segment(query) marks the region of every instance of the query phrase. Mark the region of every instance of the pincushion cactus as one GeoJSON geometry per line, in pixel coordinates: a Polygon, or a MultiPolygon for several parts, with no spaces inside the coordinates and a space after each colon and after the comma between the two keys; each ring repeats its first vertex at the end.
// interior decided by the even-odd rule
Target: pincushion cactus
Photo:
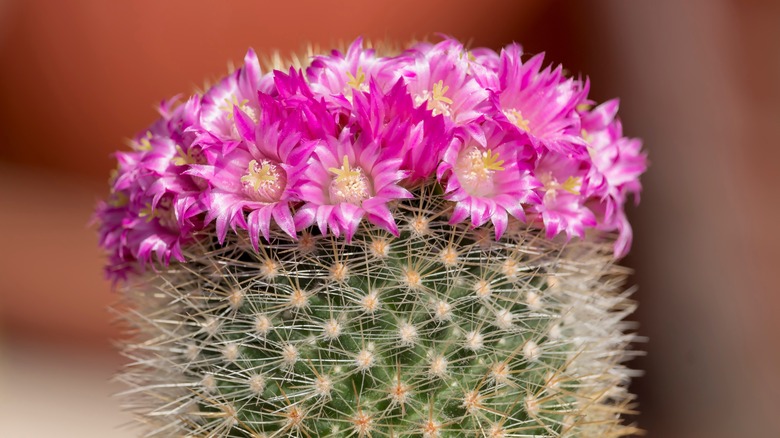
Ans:
{"type": "Polygon", "coordinates": [[[632,410],[633,398],[626,389],[632,372],[624,365],[633,336],[624,318],[635,309],[624,286],[627,271],[614,262],[630,248],[631,230],[622,208],[629,194],[638,195],[645,159],[638,140],[623,137],[615,100],[597,106],[587,98],[589,82],[565,76],[561,68],[543,68],[543,55],[526,58],[515,44],[498,53],[485,49],[467,50],[456,40],[446,39],[436,44],[420,43],[401,53],[380,55],[357,39],[346,51],[311,57],[307,64],[263,72],[253,51],[247,54],[244,65],[206,91],[180,103],[163,102],[160,119],[132,141],[132,151],[119,153],[110,198],[98,207],[101,243],[109,252],[108,272],[127,300],[123,317],[132,330],[122,352],[131,360],[118,378],[129,387],[122,395],[148,436],[276,437],[281,436],[359,436],[486,437],[535,436],[605,437],[632,434],[620,415],[632,410]]]}

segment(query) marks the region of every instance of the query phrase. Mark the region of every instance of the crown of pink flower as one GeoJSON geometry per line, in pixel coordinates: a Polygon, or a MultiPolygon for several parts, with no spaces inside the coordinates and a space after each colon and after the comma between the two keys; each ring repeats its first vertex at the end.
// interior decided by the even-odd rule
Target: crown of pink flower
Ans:
{"type": "Polygon", "coordinates": [[[110,252],[109,274],[116,279],[151,262],[185,261],[183,247],[204,236],[213,235],[222,243],[230,230],[247,234],[255,248],[280,236],[294,239],[304,229],[351,238],[361,226],[373,226],[396,235],[400,233],[392,209],[393,202],[414,197],[418,186],[440,184],[451,207],[450,223],[468,222],[473,228],[492,224],[496,239],[502,238],[510,217],[545,230],[547,236],[583,237],[588,228],[617,233],[615,255],[620,257],[629,250],[632,233],[623,208],[630,194],[638,203],[639,178],[648,165],[639,140],[624,137],[615,99],[597,106],[588,99],[589,81],[565,76],[562,67],[543,66],[543,54],[527,57],[516,43],[497,53],[483,48],[468,50],[457,40],[446,38],[437,44],[420,43],[395,56],[380,56],[357,38],[344,54],[337,52],[313,57],[307,69],[263,72],[253,51],[247,52],[244,65],[205,92],[180,103],[176,98],[160,104],[160,119],[133,139],[131,151],[117,153],[118,166],[111,182],[111,196],[97,207],[101,244],[110,252]]]}

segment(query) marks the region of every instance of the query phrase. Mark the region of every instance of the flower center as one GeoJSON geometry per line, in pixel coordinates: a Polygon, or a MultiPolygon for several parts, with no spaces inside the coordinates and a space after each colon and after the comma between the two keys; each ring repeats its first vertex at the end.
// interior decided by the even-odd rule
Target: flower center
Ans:
{"type": "Polygon", "coordinates": [[[585,129],[581,129],[581,136],[586,143],[591,143],[593,139],[592,135],[585,129]]]}
{"type": "Polygon", "coordinates": [[[234,120],[234,106],[237,107],[256,123],[259,117],[259,115],[255,109],[249,105],[249,99],[242,99],[240,102],[234,94],[229,98],[224,98],[223,105],[218,108],[226,113],[229,120],[234,120]]]}
{"type": "Polygon", "coordinates": [[[137,141],[132,143],[135,150],[142,151],[152,151],[152,146],[150,141],[153,137],[152,131],[147,131],[144,137],[137,141]]]}
{"type": "Polygon", "coordinates": [[[351,169],[347,155],[343,156],[343,165],[339,168],[330,168],[329,171],[335,175],[330,185],[329,190],[331,201],[335,203],[346,202],[361,206],[362,201],[370,197],[371,193],[370,183],[360,167],[352,168],[351,169]]]}
{"type": "Polygon", "coordinates": [[[151,222],[153,219],[157,219],[159,224],[164,227],[171,230],[178,230],[178,225],[175,213],[173,209],[171,197],[165,196],[160,200],[154,210],[149,202],[139,211],[138,216],[145,219],[147,222],[151,222]]]}
{"type": "Polygon", "coordinates": [[[171,161],[173,165],[177,166],[181,166],[195,164],[205,164],[206,162],[204,157],[199,148],[195,147],[190,147],[185,151],[180,145],[176,145],[177,155],[173,157],[171,161]]]}
{"type": "Polygon", "coordinates": [[[434,84],[430,92],[426,90],[422,94],[415,96],[415,105],[418,106],[427,101],[427,109],[432,111],[433,115],[444,115],[448,117],[452,117],[451,105],[453,104],[453,100],[445,96],[449,89],[449,86],[444,85],[443,80],[440,80],[434,84]]]}
{"type": "Polygon", "coordinates": [[[252,200],[262,202],[274,202],[279,200],[286,186],[287,180],[286,172],[277,164],[275,164],[268,160],[264,160],[259,163],[255,160],[251,160],[245,174],[240,180],[243,185],[244,191],[252,200]]]}
{"type": "Polygon", "coordinates": [[[498,172],[505,171],[503,165],[505,161],[499,159],[499,154],[489,150],[483,151],[475,147],[471,147],[460,154],[454,169],[460,183],[466,192],[473,196],[488,196],[493,192],[494,186],[494,175],[498,172]]]}
{"type": "Polygon", "coordinates": [[[227,119],[232,123],[229,124],[230,136],[235,139],[240,139],[241,137],[239,133],[235,118],[234,107],[237,107],[256,124],[259,119],[259,111],[249,105],[249,99],[242,99],[240,102],[234,94],[229,98],[225,98],[222,105],[218,108],[227,115],[227,119]]]}
{"type": "Polygon", "coordinates": [[[598,161],[598,152],[592,144],[594,139],[592,135],[585,129],[581,129],[581,136],[587,145],[587,150],[589,155],[591,159],[594,163],[598,161]]]}
{"type": "Polygon", "coordinates": [[[503,110],[504,115],[515,125],[522,131],[530,132],[530,123],[528,119],[523,118],[521,111],[514,109],[509,109],[507,110],[503,110]]]}
{"type": "Polygon", "coordinates": [[[582,181],[582,177],[576,177],[570,176],[562,183],[558,182],[558,180],[552,176],[552,172],[548,172],[541,175],[539,179],[542,183],[546,192],[544,196],[545,201],[554,201],[557,197],[557,193],[560,189],[573,195],[580,195],[580,189],[582,181]]]}
{"type": "MultiPolygon", "coordinates": [[[[206,160],[200,148],[191,146],[186,151],[178,144],[176,145],[177,155],[171,159],[171,163],[176,166],[187,166],[195,164],[206,164],[206,160]]],[[[191,176],[191,179],[198,188],[204,190],[208,187],[208,183],[205,179],[198,176],[191,176]]]]}
{"type": "Polygon", "coordinates": [[[356,72],[354,76],[351,72],[345,72],[348,79],[347,84],[351,89],[362,91],[368,91],[368,87],[365,83],[366,77],[361,66],[358,67],[356,72]]]}

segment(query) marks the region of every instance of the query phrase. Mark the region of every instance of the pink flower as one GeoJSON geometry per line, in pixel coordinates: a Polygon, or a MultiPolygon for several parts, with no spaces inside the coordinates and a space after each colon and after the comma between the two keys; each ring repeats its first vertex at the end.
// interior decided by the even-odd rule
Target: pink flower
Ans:
{"type": "Polygon", "coordinates": [[[499,124],[492,122],[485,122],[470,131],[464,139],[457,138],[448,146],[438,170],[438,179],[446,181],[445,198],[456,203],[450,222],[458,223],[470,217],[473,228],[490,221],[494,224],[496,239],[500,239],[506,229],[509,215],[521,220],[525,219],[523,203],[538,202],[538,197],[532,190],[537,184],[528,171],[532,164],[534,155],[532,148],[516,132],[504,130],[499,124]]]}
{"type": "Polygon", "coordinates": [[[166,264],[173,258],[180,261],[184,260],[181,250],[182,243],[193,241],[194,232],[203,227],[197,216],[204,210],[199,198],[203,182],[183,173],[187,168],[186,158],[196,160],[200,157],[199,148],[189,143],[193,137],[186,131],[197,118],[198,100],[195,96],[184,104],[176,106],[170,102],[163,102],[160,109],[162,117],[143,133],[138,135],[132,143],[133,151],[117,153],[118,168],[112,184],[112,194],[108,202],[101,205],[97,215],[102,220],[100,233],[102,246],[112,249],[114,259],[127,261],[136,260],[143,266],[155,258],[161,263],[166,264]]]}
{"type": "Polygon", "coordinates": [[[137,261],[123,244],[124,227],[123,226],[124,220],[127,215],[127,194],[119,192],[112,192],[108,200],[99,202],[92,220],[98,224],[98,231],[99,245],[108,251],[109,263],[105,268],[106,276],[114,281],[125,278],[127,273],[134,271],[137,261]]]}
{"type": "Polygon", "coordinates": [[[123,236],[125,243],[134,257],[143,262],[150,261],[154,254],[159,262],[167,265],[172,257],[181,262],[185,261],[181,249],[182,243],[193,240],[191,230],[181,229],[176,216],[173,196],[169,195],[162,198],[156,207],[152,207],[150,202],[142,206],[136,205],[129,209],[130,216],[125,235],[123,236]]]}
{"type": "Polygon", "coordinates": [[[593,164],[589,177],[593,195],[607,195],[617,199],[623,199],[627,193],[633,194],[638,198],[641,188],[639,176],[647,170],[647,160],[645,154],[641,150],[642,145],[640,140],[627,138],[623,136],[621,123],[615,117],[618,107],[618,100],[611,100],[582,115],[582,135],[587,145],[593,164]]]}
{"type": "Polygon", "coordinates": [[[591,110],[582,111],[582,136],[587,145],[589,154],[593,164],[587,176],[589,189],[587,194],[598,201],[600,213],[599,228],[607,231],[618,230],[619,235],[615,245],[615,253],[618,258],[625,255],[630,248],[632,233],[631,227],[624,213],[624,205],[629,195],[633,195],[638,204],[641,190],[640,175],[647,170],[647,157],[641,150],[641,140],[623,137],[622,124],[615,118],[618,108],[618,100],[610,100],[591,110]]]}
{"type": "Polygon", "coordinates": [[[497,92],[501,88],[498,74],[501,60],[499,54],[490,49],[484,48],[476,48],[468,51],[467,58],[469,61],[468,67],[469,73],[481,87],[492,93],[497,92]]]}
{"type": "Polygon", "coordinates": [[[164,196],[154,209],[151,204],[151,199],[144,200],[137,196],[136,202],[130,202],[127,192],[115,191],[107,201],[99,205],[96,215],[100,222],[99,234],[101,246],[110,250],[110,256],[115,264],[108,274],[113,275],[121,275],[134,270],[133,265],[141,269],[154,258],[160,263],[168,264],[171,258],[184,262],[181,248],[183,243],[194,240],[190,230],[182,230],[179,226],[174,207],[172,195],[164,196]]]}
{"type": "Polygon", "coordinates": [[[305,73],[314,94],[323,96],[335,105],[349,108],[354,91],[363,92],[369,91],[369,83],[376,83],[380,90],[386,90],[397,79],[400,66],[408,62],[408,58],[403,56],[388,58],[377,57],[374,49],[363,49],[363,38],[357,38],[349,47],[345,55],[335,50],[329,55],[315,56],[305,73]]]}
{"type": "Polygon", "coordinates": [[[433,173],[444,187],[444,198],[454,203],[450,219],[453,224],[469,219],[473,228],[492,222],[497,240],[504,234],[510,216],[544,228],[549,238],[583,236],[587,228],[616,233],[615,256],[626,254],[633,234],[623,210],[629,196],[639,200],[641,174],[646,170],[647,160],[639,140],[625,137],[617,117],[618,101],[610,101],[591,109],[588,81],[565,77],[562,68],[543,67],[543,54],[523,61],[521,48],[514,43],[498,53],[482,47],[467,51],[460,42],[446,36],[439,44],[420,43],[396,56],[381,57],[358,37],[344,53],[336,52],[314,57],[305,72],[294,68],[262,74],[256,54],[248,50],[243,65],[201,95],[195,95],[180,103],[177,98],[159,104],[160,119],[133,139],[130,151],[117,153],[118,164],[109,199],[97,207],[101,245],[108,250],[114,279],[143,268],[153,262],[167,264],[171,259],[183,261],[184,247],[210,231],[223,244],[229,229],[246,229],[253,246],[259,250],[260,236],[269,241],[277,229],[295,240],[298,230],[316,224],[321,232],[352,238],[363,219],[397,236],[398,230],[391,208],[393,202],[413,197],[409,190],[436,184],[433,173]]]}
{"type": "Polygon", "coordinates": [[[468,54],[460,43],[452,39],[447,39],[435,45],[419,45],[416,49],[416,55],[412,64],[404,72],[408,88],[414,99],[415,105],[422,106],[432,111],[434,115],[443,115],[451,124],[462,125],[483,117],[489,94],[469,73],[470,62],[468,54]]]}
{"type": "Polygon", "coordinates": [[[598,222],[597,229],[604,231],[617,231],[618,235],[613,245],[613,250],[615,258],[620,258],[626,255],[630,249],[633,238],[633,231],[622,205],[617,206],[606,198],[601,199],[595,197],[591,197],[586,201],[586,205],[596,216],[598,222]],[[608,215],[607,211],[608,209],[612,210],[608,215]]]}
{"type": "Polygon", "coordinates": [[[288,74],[278,71],[274,71],[273,76],[275,87],[275,95],[258,94],[259,98],[265,100],[276,100],[285,110],[298,113],[301,117],[305,138],[319,138],[330,135],[335,136],[338,132],[337,120],[342,117],[346,117],[347,108],[329,108],[323,98],[315,96],[305,79],[301,71],[291,68],[288,74]]]}
{"type": "Polygon", "coordinates": [[[397,149],[402,161],[400,169],[408,172],[408,177],[404,182],[404,186],[412,186],[431,177],[439,163],[445,148],[451,138],[445,127],[443,116],[433,116],[431,111],[422,106],[415,107],[413,100],[402,80],[400,80],[385,94],[372,82],[369,92],[354,93],[352,117],[353,122],[361,127],[363,136],[377,143],[383,148],[397,149]]]}
{"type": "Polygon", "coordinates": [[[268,75],[262,75],[257,57],[254,52],[250,49],[245,56],[244,65],[231,74],[220,81],[204,94],[199,122],[195,129],[198,135],[196,143],[208,146],[218,146],[226,153],[236,147],[241,140],[235,123],[234,108],[239,108],[249,117],[255,121],[259,118],[258,91],[270,92],[273,86],[272,77],[268,75]]]}
{"type": "Polygon", "coordinates": [[[538,148],[542,145],[553,151],[581,156],[586,156],[584,143],[580,137],[579,117],[574,108],[587,96],[589,84],[577,80],[564,78],[561,66],[552,71],[550,66],[541,71],[544,55],[540,53],[524,63],[520,60],[522,52],[519,45],[511,45],[501,51],[498,77],[500,82],[500,88],[492,99],[498,110],[497,119],[508,122],[518,130],[528,136],[529,140],[538,148]]]}
{"type": "Polygon", "coordinates": [[[500,65],[500,55],[493,50],[488,48],[476,48],[468,51],[468,57],[471,61],[473,66],[478,66],[481,68],[491,72],[497,73],[500,65]]]}
{"type": "Polygon", "coordinates": [[[546,230],[547,237],[552,238],[563,231],[570,238],[575,236],[583,238],[586,227],[593,227],[597,225],[596,216],[583,204],[586,198],[582,193],[588,189],[583,185],[590,165],[585,161],[580,161],[552,151],[545,151],[540,159],[534,171],[534,175],[543,185],[537,189],[542,201],[531,209],[540,216],[546,230]]]}
{"type": "Polygon", "coordinates": [[[296,214],[297,229],[302,229],[316,223],[322,233],[326,234],[329,228],[334,235],[345,234],[346,240],[350,241],[364,216],[372,223],[398,236],[397,226],[387,203],[392,200],[411,198],[412,194],[397,184],[406,176],[406,172],[400,170],[401,159],[396,148],[382,148],[375,142],[367,142],[360,133],[354,133],[347,127],[338,138],[329,136],[317,142],[313,155],[305,174],[306,181],[301,188],[301,198],[305,203],[296,214]]]}
{"type": "Polygon", "coordinates": [[[211,185],[204,196],[207,207],[206,223],[216,220],[216,230],[220,244],[224,241],[228,227],[247,229],[253,246],[258,249],[260,233],[269,241],[272,221],[284,232],[295,239],[296,233],[291,208],[293,203],[299,200],[300,180],[311,152],[310,142],[301,142],[301,119],[297,113],[287,113],[273,100],[264,100],[260,107],[260,118],[257,124],[239,108],[235,108],[234,117],[242,141],[230,151],[217,157],[212,165],[194,165],[188,173],[205,179],[211,185]]]}
{"type": "Polygon", "coordinates": [[[151,181],[146,190],[147,194],[153,196],[151,206],[155,208],[162,197],[167,194],[173,195],[177,210],[177,217],[181,225],[187,227],[183,222],[203,212],[202,205],[199,201],[202,191],[207,185],[203,179],[185,174],[190,166],[196,164],[205,164],[212,152],[195,143],[196,135],[192,129],[197,123],[200,113],[200,99],[197,95],[192,97],[185,103],[172,108],[166,102],[160,107],[162,118],[152,126],[148,132],[146,141],[153,146],[155,159],[150,161],[148,156],[138,164],[139,168],[153,171],[151,181]]]}

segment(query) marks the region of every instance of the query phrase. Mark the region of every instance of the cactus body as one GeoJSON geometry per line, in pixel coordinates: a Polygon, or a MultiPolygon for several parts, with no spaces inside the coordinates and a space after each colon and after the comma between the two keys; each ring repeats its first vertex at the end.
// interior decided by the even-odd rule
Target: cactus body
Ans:
{"type": "Polygon", "coordinates": [[[349,244],[342,238],[304,233],[296,242],[279,232],[256,253],[245,236],[239,234],[223,246],[207,239],[191,248],[187,261],[146,274],[125,287],[125,294],[134,310],[126,315],[137,331],[124,350],[133,360],[120,377],[132,388],[125,393],[129,408],[141,418],[151,436],[312,437],[372,437],[389,436],[458,437],[562,436],[603,437],[628,435],[635,430],[621,424],[620,414],[626,412],[631,398],[626,389],[630,373],[621,363],[627,358],[626,347],[633,338],[622,319],[635,308],[622,289],[627,271],[613,264],[610,242],[597,242],[598,235],[566,244],[545,238],[540,231],[515,222],[500,241],[494,241],[491,230],[448,224],[449,205],[436,193],[417,193],[414,200],[397,203],[393,212],[402,229],[399,238],[373,227],[361,227],[349,244]]]}
{"type": "Polygon", "coordinates": [[[527,57],[515,43],[500,51],[470,49],[447,37],[437,44],[419,43],[402,52],[381,54],[356,39],[343,54],[337,51],[285,66],[279,61],[265,72],[251,49],[239,69],[185,102],[167,101],[160,105],[161,118],[131,141],[132,150],[118,153],[109,198],[98,206],[101,245],[109,252],[108,272],[124,292],[130,335],[122,350],[131,360],[119,378],[130,388],[123,393],[128,408],[143,423],[145,436],[226,437],[613,437],[635,432],[620,416],[631,411],[633,398],[626,389],[632,373],[624,365],[633,336],[624,318],[635,309],[624,286],[627,271],[614,263],[629,250],[632,233],[622,206],[642,188],[637,178],[647,167],[640,140],[624,137],[615,99],[596,106],[587,96],[590,82],[568,77],[562,68],[543,67],[543,55],[527,57]]]}

